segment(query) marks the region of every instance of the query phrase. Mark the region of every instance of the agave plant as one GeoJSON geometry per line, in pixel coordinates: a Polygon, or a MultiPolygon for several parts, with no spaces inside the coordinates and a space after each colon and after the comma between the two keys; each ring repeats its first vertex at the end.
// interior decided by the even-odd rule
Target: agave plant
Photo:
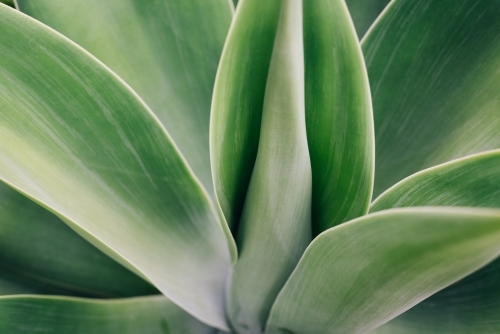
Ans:
{"type": "Polygon", "coordinates": [[[16,9],[0,4],[0,181],[0,333],[366,333],[500,333],[500,221],[500,0],[393,0],[372,24],[388,0],[260,0],[240,0],[235,11],[229,0],[123,0],[117,1],[17,0],[16,9]]]}

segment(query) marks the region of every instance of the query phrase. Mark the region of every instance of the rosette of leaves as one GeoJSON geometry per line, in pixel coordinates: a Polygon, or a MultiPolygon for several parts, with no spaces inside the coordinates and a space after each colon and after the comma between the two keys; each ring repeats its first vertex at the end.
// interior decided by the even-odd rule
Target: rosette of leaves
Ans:
{"type": "Polygon", "coordinates": [[[229,0],[123,0],[119,1],[17,0],[17,10],[0,4],[0,294],[0,333],[281,333],[499,333],[500,327],[500,196],[500,0],[393,0],[372,25],[372,21],[388,1],[332,0],[240,0],[235,11],[229,0]],[[360,36],[371,26],[359,43],[349,8],[360,36]]]}

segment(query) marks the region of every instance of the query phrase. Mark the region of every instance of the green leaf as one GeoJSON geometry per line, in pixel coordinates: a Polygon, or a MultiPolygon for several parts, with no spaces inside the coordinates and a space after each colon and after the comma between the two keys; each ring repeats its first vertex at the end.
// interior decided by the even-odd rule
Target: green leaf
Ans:
{"type": "Polygon", "coordinates": [[[125,297],[159,293],[152,286],[115,262],[87,242],[78,235],[56,216],[0,182],[0,290],[0,294],[15,294],[26,293],[75,295],[99,297],[125,297]]]}
{"type": "Polygon", "coordinates": [[[153,283],[163,294],[199,319],[218,327],[226,328],[223,307],[224,282],[230,262],[227,242],[208,196],[190,170],[158,121],[138,96],[114,74],[81,48],[42,24],[15,10],[2,6],[0,10],[0,117],[0,179],[55,213],[87,240],[117,261],[153,283]]]}
{"type": "Polygon", "coordinates": [[[500,150],[494,150],[470,156],[445,163],[414,174],[398,183],[379,196],[371,205],[370,212],[375,212],[387,209],[399,207],[424,206],[447,206],[480,207],[500,208],[500,150]]]}
{"type": "Polygon", "coordinates": [[[164,297],[148,297],[107,301],[99,301],[76,298],[29,296],[14,296],[12,297],[0,297],[0,332],[5,333],[28,334],[32,333],[75,334],[104,333],[109,334],[134,334],[138,333],[159,334],[183,334],[188,333],[197,334],[214,333],[217,331],[201,323],[164,297]]]}
{"type": "MultiPolygon", "coordinates": [[[[377,333],[497,333],[500,329],[500,321],[498,317],[500,310],[500,259],[425,300],[381,328],[377,333]]],[[[373,212],[393,207],[424,206],[450,206],[493,207],[500,208],[500,149],[452,161],[420,172],[405,179],[386,191],[372,204],[371,211],[373,212]]]]}
{"type": "Polygon", "coordinates": [[[450,333],[459,334],[471,333],[492,334],[498,333],[500,329],[500,321],[499,317],[500,303],[499,293],[500,289],[500,259],[497,259],[486,267],[465,278],[425,300],[376,330],[372,333],[381,334],[419,334],[423,333],[436,334],[450,333]]]}
{"type": "Polygon", "coordinates": [[[370,90],[362,54],[344,0],[318,0],[316,1],[303,1],[306,87],[305,89],[307,132],[313,179],[312,219],[314,233],[318,234],[326,229],[367,213],[372,193],[374,170],[374,140],[370,90]]]}
{"type": "Polygon", "coordinates": [[[498,21],[500,14],[500,2],[469,0],[460,1],[450,0],[433,1],[429,0],[416,1],[394,0],[370,31],[362,43],[373,95],[376,142],[376,171],[374,195],[378,195],[397,182],[410,175],[423,169],[458,158],[488,150],[500,148],[500,114],[498,110],[500,99],[498,92],[500,85],[500,46],[498,39],[500,28],[498,21]]]}
{"type": "MultiPolygon", "coordinates": [[[[237,333],[262,333],[264,328],[271,306],[311,239],[311,195],[312,177],[307,142],[305,115],[304,76],[304,56],[302,26],[302,0],[283,0],[279,16],[279,21],[268,75],[262,115],[258,153],[249,186],[237,235],[237,242],[240,252],[240,257],[234,268],[228,291],[228,314],[231,325],[237,333]]],[[[241,2],[240,14],[241,16],[248,2],[241,2]]]]}
{"type": "Polygon", "coordinates": [[[438,291],[480,268],[497,257],[500,252],[500,210],[467,208],[408,208],[389,210],[369,215],[335,227],[318,236],[310,245],[273,306],[267,327],[270,333],[365,333],[377,327],[438,291]]]}
{"type": "Polygon", "coordinates": [[[345,0],[348,7],[358,35],[360,40],[362,38],[379,15],[390,2],[392,0],[345,0]]]}
{"type": "Polygon", "coordinates": [[[278,15],[282,0],[274,1],[243,0],[238,6],[223,52],[215,83],[210,124],[210,143],[212,170],[217,200],[222,219],[226,220],[232,230],[236,232],[236,225],[240,218],[248,186],[257,154],[266,81],[271,57],[278,19],[278,15]]]}
{"type": "Polygon", "coordinates": [[[79,44],[107,65],[127,82],[144,100],[164,125],[195,173],[209,192],[213,194],[213,184],[211,176],[209,154],[209,123],[211,98],[216,71],[232,15],[230,0],[168,0],[154,1],[132,0],[111,1],[93,0],[78,1],[56,0],[17,0],[20,10],[53,28],[79,44]]]}
{"type": "MultiPolygon", "coordinates": [[[[311,2],[303,2],[306,123],[313,179],[313,191],[312,212],[314,233],[318,233],[330,227],[366,213],[371,196],[374,163],[373,128],[369,87],[361,51],[344,2],[337,0],[322,0],[311,2]]],[[[240,4],[224,50],[215,86],[211,125],[212,164],[216,191],[221,211],[234,232],[237,228],[257,153],[263,105],[269,66],[281,1],[266,2],[246,0],[240,4]]]]}

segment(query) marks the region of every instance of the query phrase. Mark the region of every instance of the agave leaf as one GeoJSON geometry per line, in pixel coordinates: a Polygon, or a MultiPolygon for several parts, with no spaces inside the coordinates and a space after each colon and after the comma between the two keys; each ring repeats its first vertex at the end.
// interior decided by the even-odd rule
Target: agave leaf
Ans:
{"type": "Polygon", "coordinates": [[[354,23],[358,35],[360,39],[362,38],[379,15],[390,2],[392,0],[345,0],[354,23]]]}
{"type": "Polygon", "coordinates": [[[164,297],[159,296],[105,301],[101,301],[79,298],[29,296],[0,297],[0,332],[5,333],[17,333],[28,334],[32,333],[77,334],[99,333],[114,334],[134,334],[138,333],[159,334],[183,334],[187,333],[200,334],[210,333],[215,334],[216,330],[201,323],[164,297]]]}
{"type": "Polygon", "coordinates": [[[500,272],[500,258],[487,266],[423,301],[409,310],[377,329],[372,333],[383,334],[411,334],[424,333],[435,334],[450,333],[463,334],[468,333],[495,334],[499,332],[500,328],[499,310],[500,272]]]}
{"type": "Polygon", "coordinates": [[[498,39],[500,28],[498,21],[500,14],[500,2],[469,0],[460,1],[450,0],[435,1],[429,0],[416,1],[394,0],[365,37],[362,44],[372,89],[376,139],[376,173],[374,195],[379,194],[400,180],[420,170],[454,159],[492,149],[500,148],[500,114],[498,110],[500,99],[498,92],[500,85],[500,46],[498,39]]]}
{"type": "MultiPolygon", "coordinates": [[[[313,229],[318,233],[332,226],[366,213],[371,194],[373,171],[373,122],[371,116],[370,93],[361,52],[344,2],[337,0],[303,1],[305,69],[306,124],[313,179],[313,229]]],[[[240,4],[224,50],[215,87],[211,124],[211,139],[212,159],[215,187],[221,210],[234,232],[239,221],[257,151],[266,84],[267,76],[281,1],[264,2],[252,0],[246,0],[240,4]]]]}
{"type": "MultiPolygon", "coordinates": [[[[491,264],[425,300],[378,330],[377,333],[498,333],[500,329],[500,321],[498,315],[500,311],[500,258],[491,264]]],[[[393,207],[418,206],[450,206],[493,207],[500,208],[500,150],[495,150],[452,161],[420,172],[405,179],[386,191],[372,204],[371,211],[373,212],[393,207]]]]}
{"type": "Polygon", "coordinates": [[[492,150],[445,163],[414,174],[398,183],[379,196],[371,205],[370,212],[374,212],[397,207],[424,206],[447,206],[480,207],[500,208],[500,150],[492,150]]]}
{"type": "Polygon", "coordinates": [[[318,236],[311,244],[278,297],[271,311],[268,328],[271,333],[365,333],[393,318],[434,293],[476,270],[493,260],[500,252],[500,210],[469,208],[406,208],[389,210],[369,215],[331,229],[318,236]]]}
{"type": "Polygon", "coordinates": [[[282,0],[274,1],[243,0],[238,6],[224,49],[217,75],[214,91],[210,124],[210,143],[212,170],[217,200],[222,217],[234,231],[240,217],[257,152],[266,83],[267,76],[279,14],[280,5],[282,0]]]}
{"type": "Polygon", "coordinates": [[[0,6],[0,115],[0,179],[36,201],[57,215],[90,242],[123,265],[149,280],[164,294],[196,317],[216,326],[225,328],[222,294],[226,272],[230,262],[226,239],[207,195],[154,115],[128,86],[88,53],[46,26],[17,11],[4,6],[0,6]]]}
{"type": "MultiPolygon", "coordinates": [[[[237,235],[237,243],[241,254],[234,268],[229,288],[228,305],[229,322],[237,333],[262,333],[270,308],[276,296],[294,268],[311,239],[311,196],[312,176],[307,141],[305,117],[304,80],[304,55],[302,31],[302,0],[283,0],[266,87],[257,157],[247,194],[237,235]]],[[[242,1],[240,10],[244,11],[247,3],[242,1]]]]}
{"type": "Polygon", "coordinates": [[[317,0],[315,1],[303,1],[306,87],[305,89],[307,132],[313,179],[313,196],[312,207],[313,229],[316,234],[334,226],[367,213],[373,186],[374,162],[374,140],[370,90],[363,58],[347,8],[343,0],[317,0]]]}
{"type": "Polygon", "coordinates": [[[0,275],[1,279],[0,288],[0,294],[16,294],[25,293],[77,295],[99,297],[125,297],[159,293],[152,286],[112,260],[78,235],[56,216],[0,182],[0,275]]]}
{"type": "Polygon", "coordinates": [[[214,193],[210,167],[208,138],[211,96],[217,67],[223,45],[232,17],[231,0],[170,0],[154,1],[132,0],[111,1],[93,0],[78,1],[56,0],[18,0],[17,3],[20,10],[62,33],[86,49],[107,65],[127,82],[144,100],[164,125],[195,173],[209,192],[214,193]]]}

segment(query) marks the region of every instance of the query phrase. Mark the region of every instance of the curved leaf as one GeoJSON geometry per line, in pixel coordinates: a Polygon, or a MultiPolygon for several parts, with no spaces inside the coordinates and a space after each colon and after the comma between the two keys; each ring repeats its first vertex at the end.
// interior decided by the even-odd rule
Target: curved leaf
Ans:
{"type": "Polygon", "coordinates": [[[371,205],[370,213],[392,208],[418,206],[447,206],[480,207],[500,208],[500,150],[493,150],[452,161],[417,173],[401,181],[379,196],[371,205]]]}
{"type": "Polygon", "coordinates": [[[426,333],[433,334],[452,333],[461,334],[470,333],[495,334],[499,332],[500,326],[500,320],[498,316],[500,308],[499,296],[500,286],[500,258],[487,266],[423,301],[373,332],[379,334],[399,334],[426,333]]]}
{"type": "MultiPolygon", "coordinates": [[[[430,297],[376,331],[378,333],[498,333],[500,329],[500,321],[498,315],[500,311],[500,258],[484,268],[430,297]]],[[[372,212],[394,207],[415,206],[455,206],[500,207],[500,149],[460,159],[422,171],[403,180],[381,195],[371,206],[372,212]]]]}
{"type": "Polygon", "coordinates": [[[0,282],[0,294],[18,294],[22,293],[55,294],[88,296],[101,297],[125,297],[159,293],[152,286],[109,258],[74,232],[56,216],[0,182],[0,282]]]}
{"type": "Polygon", "coordinates": [[[305,89],[307,132],[313,179],[312,219],[314,233],[318,234],[331,227],[367,213],[372,191],[374,171],[374,138],[370,91],[364,61],[348,11],[343,0],[318,0],[314,1],[303,1],[304,21],[305,66],[306,82],[305,89]]]}
{"type": "Polygon", "coordinates": [[[500,210],[485,209],[439,208],[408,208],[389,210],[369,215],[331,229],[318,236],[310,245],[273,306],[268,324],[268,331],[274,333],[364,333],[377,327],[436,292],[485,265],[500,254],[500,210]]]}
{"type": "Polygon", "coordinates": [[[376,171],[374,195],[379,194],[400,180],[420,170],[454,159],[492,149],[500,148],[500,114],[498,110],[500,99],[498,92],[500,85],[500,44],[497,39],[500,34],[500,2],[469,0],[459,1],[451,0],[431,1],[394,0],[370,31],[362,43],[373,95],[376,142],[376,171]]]}
{"type": "MultiPolygon", "coordinates": [[[[313,228],[316,233],[366,213],[370,201],[373,175],[373,124],[369,88],[361,51],[344,2],[337,0],[303,1],[306,123],[313,179],[313,197],[312,206],[313,228]]],[[[211,143],[214,180],[219,204],[224,216],[234,232],[240,218],[257,152],[267,74],[281,1],[266,2],[245,0],[239,6],[223,55],[215,87],[211,124],[211,143]]]]}
{"type": "Polygon", "coordinates": [[[0,9],[0,118],[0,178],[53,212],[89,241],[121,264],[148,279],[164,294],[196,317],[216,326],[225,328],[222,291],[230,260],[226,239],[208,197],[187,166],[164,130],[144,103],[116,76],[86,52],[44,25],[3,5],[0,9]]]}
{"type": "Polygon", "coordinates": [[[201,323],[164,297],[153,297],[104,301],[75,298],[28,296],[14,296],[12,297],[0,297],[0,332],[5,333],[16,333],[20,334],[41,333],[65,334],[69,333],[76,334],[101,333],[112,334],[134,334],[138,333],[159,334],[183,334],[187,333],[198,334],[210,333],[214,334],[217,331],[201,323]]]}
{"type": "Polygon", "coordinates": [[[193,170],[208,191],[212,194],[213,188],[210,167],[208,138],[211,96],[217,67],[223,45],[232,17],[232,10],[229,0],[168,0],[154,1],[132,0],[111,1],[93,0],[78,1],[56,0],[17,0],[18,7],[22,11],[62,33],[89,51],[124,79],[144,100],[155,113],[168,131],[193,170]]]}
{"type": "Polygon", "coordinates": [[[223,52],[215,83],[210,124],[210,144],[212,171],[216,196],[222,219],[226,220],[233,233],[240,218],[257,153],[266,82],[277,24],[282,0],[274,1],[244,0],[239,3],[223,52]]]}
{"type": "MultiPolygon", "coordinates": [[[[300,258],[311,239],[311,191],[312,179],[307,142],[305,118],[304,83],[304,55],[302,29],[302,0],[283,0],[267,82],[263,109],[258,152],[252,176],[250,182],[237,235],[237,241],[240,252],[240,258],[234,267],[228,293],[228,313],[230,322],[236,333],[262,333],[272,304],[275,298],[300,258]]],[[[242,1],[241,6],[247,5],[242,1]]]]}
{"type": "Polygon", "coordinates": [[[355,26],[358,35],[360,40],[362,38],[379,15],[390,2],[392,0],[345,0],[348,7],[355,26]]]}

